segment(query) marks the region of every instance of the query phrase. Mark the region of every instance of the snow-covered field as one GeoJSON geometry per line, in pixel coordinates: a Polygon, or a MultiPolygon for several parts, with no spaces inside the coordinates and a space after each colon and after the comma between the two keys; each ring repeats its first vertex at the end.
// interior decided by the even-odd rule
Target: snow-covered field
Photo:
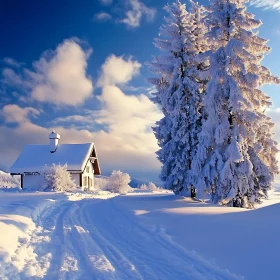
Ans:
{"type": "Polygon", "coordinates": [[[62,193],[0,192],[0,279],[162,279],[192,279],[248,279],[252,280],[279,279],[280,226],[279,222],[280,198],[277,192],[273,194],[272,199],[256,210],[249,210],[214,206],[178,197],[168,192],[150,193],[143,191],[120,196],[104,192],[93,194],[80,193],[72,194],[62,193]]]}

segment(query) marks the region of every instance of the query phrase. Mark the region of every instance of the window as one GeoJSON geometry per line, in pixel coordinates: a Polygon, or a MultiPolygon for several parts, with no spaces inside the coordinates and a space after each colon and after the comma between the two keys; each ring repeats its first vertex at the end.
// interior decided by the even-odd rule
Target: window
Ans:
{"type": "Polygon", "coordinates": [[[87,177],[83,177],[83,186],[87,186],[87,177]]]}
{"type": "Polygon", "coordinates": [[[89,173],[89,166],[86,167],[86,172],[89,173]]]}

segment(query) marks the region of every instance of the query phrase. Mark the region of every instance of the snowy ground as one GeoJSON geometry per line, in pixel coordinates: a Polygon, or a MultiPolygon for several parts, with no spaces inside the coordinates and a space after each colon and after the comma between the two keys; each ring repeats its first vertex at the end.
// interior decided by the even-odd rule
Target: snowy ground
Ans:
{"type": "Polygon", "coordinates": [[[11,193],[1,192],[0,200],[0,279],[150,279],[189,279],[193,280],[200,279],[247,279],[251,280],[266,279],[279,279],[280,225],[278,215],[280,211],[280,198],[277,193],[259,209],[253,211],[214,206],[177,197],[170,193],[148,193],[142,192],[119,196],[105,192],[98,194],[81,194],[27,193],[11,193]]]}

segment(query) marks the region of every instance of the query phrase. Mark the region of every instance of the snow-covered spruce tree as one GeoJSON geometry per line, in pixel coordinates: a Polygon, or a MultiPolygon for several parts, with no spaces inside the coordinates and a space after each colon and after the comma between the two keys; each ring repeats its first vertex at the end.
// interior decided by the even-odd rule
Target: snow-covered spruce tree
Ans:
{"type": "Polygon", "coordinates": [[[199,79],[199,66],[202,62],[197,62],[195,58],[202,50],[200,46],[202,40],[203,28],[200,21],[195,21],[203,12],[198,5],[193,5],[196,18],[193,14],[186,11],[186,6],[178,1],[164,7],[169,16],[165,18],[165,23],[160,29],[160,37],[155,40],[156,47],[162,52],[158,57],[154,58],[150,66],[152,72],[159,76],[150,80],[157,90],[151,100],[161,107],[164,116],[156,125],[153,129],[159,145],[160,149],[157,153],[159,159],[162,164],[162,168],[160,177],[164,182],[164,187],[172,190],[177,194],[189,195],[192,184],[190,173],[192,160],[195,153],[198,139],[197,135],[200,130],[201,126],[202,85],[199,79]]]}
{"type": "Polygon", "coordinates": [[[207,119],[203,124],[202,131],[200,135],[198,152],[192,166],[193,174],[196,174],[196,186],[199,190],[199,196],[202,196],[204,191],[210,192],[214,202],[224,204],[241,207],[253,207],[256,202],[260,202],[261,197],[270,187],[277,170],[275,154],[277,149],[271,133],[272,124],[270,119],[266,117],[264,113],[269,104],[269,99],[259,88],[265,83],[280,82],[277,78],[273,77],[268,69],[261,65],[262,58],[270,50],[266,45],[267,41],[259,37],[254,30],[260,26],[261,22],[254,19],[254,15],[247,12],[245,5],[248,0],[213,0],[210,6],[209,19],[211,29],[208,35],[215,49],[210,58],[210,68],[211,80],[208,84],[204,103],[207,119]]]}

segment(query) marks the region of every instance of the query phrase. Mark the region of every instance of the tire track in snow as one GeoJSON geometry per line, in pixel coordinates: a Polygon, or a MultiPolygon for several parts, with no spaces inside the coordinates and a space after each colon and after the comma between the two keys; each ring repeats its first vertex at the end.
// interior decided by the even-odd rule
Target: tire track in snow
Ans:
{"type": "Polygon", "coordinates": [[[54,219],[52,211],[47,214],[49,215],[44,215],[45,224],[49,223],[51,219],[56,221],[55,228],[52,234],[53,258],[51,262],[52,263],[44,279],[72,279],[115,279],[113,275],[108,276],[108,272],[115,270],[106,259],[106,257],[96,257],[96,246],[90,238],[88,231],[84,229],[84,225],[80,222],[82,221],[81,217],[83,214],[81,211],[81,206],[85,201],[77,201],[75,202],[68,202],[62,205],[62,209],[60,209],[57,219],[54,219]],[[107,274],[105,270],[101,273],[99,268],[103,265],[106,271],[106,266],[107,264],[107,274]]]}
{"type": "MultiPolygon", "coordinates": [[[[172,240],[172,238],[166,234],[164,228],[156,228],[152,231],[138,224],[135,219],[130,218],[128,214],[121,210],[116,204],[115,200],[111,200],[112,205],[114,210],[118,212],[123,218],[127,219],[128,222],[132,224],[141,232],[142,232],[148,236],[152,236],[155,242],[164,248],[176,258],[181,258],[185,264],[189,265],[191,274],[196,273],[192,277],[199,277],[196,279],[218,280],[232,280],[243,279],[243,277],[239,277],[231,273],[227,269],[222,269],[199,256],[196,252],[192,252],[188,251],[184,248],[172,240]]],[[[186,271],[187,267],[183,266],[186,271]]],[[[197,278],[190,278],[195,279],[197,278]]]]}
{"type": "Polygon", "coordinates": [[[54,280],[55,279],[59,279],[58,275],[60,268],[63,251],[64,238],[63,231],[63,220],[67,210],[66,206],[67,202],[59,204],[57,207],[53,207],[48,211],[44,212],[40,217],[40,222],[41,227],[43,227],[45,231],[51,232],[51,240],[49,245],[45,245],[45,247],[39,245],[37,251],[39,251],[41,246],[43,248],[40,250],[50,251],[52,258],[50,262],[49,269],[48,268],[46,279],[51,279],[52,276],[54,280]]]}
{"type": "Polygon", "coordinates": [[[51,227],[55,229],[52,233],[52,237],[51,242],[49,246],[52,247],[52,258],[49,269],[44,279],[50,279],[48,280],[57,279],[79,279],[80,275],[77,265],[76,253],[67,234],[68,226],[65,225],[66,218],[69,214],[71,202],[67,202],[62,204],[59,209],[49,213],[49,217],[42,217],[44,221],[44,224],[49,223],[49,220],[52,220],[56,223],[51,227]]]}
{"type": "Polygon", "coordinates": [[[112,199],[103,202],[102,207],[91,211],[94,214],[91,216],[92,224],[96,223],[100,224],[97,227],[104,237],[118,247],[127,258],[132,261],[137,270],[144,276],[144,279],[194,279],[213,280],[222,279],[220,280],[243,279],[232,274],[228,271],[220,268],[204,260],[197,255],[186,250],[170,239],[170,237],[160,230],[155,231],[151,231],[140,225],[126,213],[117,206],[117,199],[112,199]],[[147,268],[150,263],[152,266],[152,273],[147,277],[147,268]],[[105,229],[101,227],[107,222],[105,229]],[[130,231],[129,235],[125,234],[126,231],[130,231]],[[111,215],[110,220],[106,215],[111,215]],[[94,215],[97,210],[98,216],[94,215]],[[108,223],[111,227],[106,227],[108,223]]]}
{"type": "Polygon", "coordinates": [[[97,243],[99,247],[106,256],[106,257],[114,266],[116,270],[116,275],[117,279],[136,279],[134,280],[140,279],[140,280],[144,279],[140,273],[137,270],[130,260],[125,257],[120,250],[119,250],[103,236],[101,234],[98,230],[90,220],[90,213],[87,209],[91,204],[91,202],[83,205],[83,212],[84,222],[87,227],[92,238],[97,243]]]}
{"type": "Polygon", "coordinates": [[[71,237],[71,241],[76,251],[79,251],[79,257],[78,255],[79,263],[83,265],[78,269],[83,271],[85,275],[90,278],[81,278],[84,279],[117,279],[115,276],[115,269],[112,265],[108,260],[102,251],[92,238],[84,223],[82,217],[84,214],[82,210],[81,205],[86,202],[84,201],[78,202],[74,209],[72,214],[67,216],[67,221],[71,229],[69,232],[71,237]]]}
{"type": "Polygon", "coordinates": [[[120,198],[104,200],[94,199],[88,199],[58,203],[42,211],[39,216],[38,227],[33,233],[28,244],[25,244],[27,248],[35,246],[36,258],[26,262],[24,268],[20,273],[18,280],[43,278],[49,280],[55,279],[68,280],[78,279],[89,280],[96,279],[103,280],[147,279],[151,280],[155,279],[166,280],[174,279],[211,280],[230,280],[243,279],[232,275],[229,271],[221,269],[175,243],[161,228],[149,229],[138,223],[136,218],[121,208],[118,202],[120,198]],[[30,275],[28,271],[33,266],[42,270],[36,274],[30,275]],[[46,237],[51,237],[48,242],[46,237]]]}
{"type": "Polygon", "coordinates": [[[108,233],[114,232],[116,236],[115,241],[113,236],[115,246],[118,246],[122,251],[134,264],[136,268],[138,267],[145,279],[198,279],[204,280],[207,278],[197,275],[197,271],[185,265],[184,261],[173,255],[162,246],[159,246],[157,241],[153,237],[151,233],[147,234],[147,232],[143,230],[135,223],[130,220],[128,220],[126,216],[113,206],[113,201],[106,201],[106,203],[111,209],[97,212],[102,213],[113,213],[117,215],[110,220],[119,223],[110,230],[106,230],[101,233],[108,239],[113,239],[108,233]],[[122,232],[118,233],[118,229],[124,227],[123,231],[130,230],[130,237],[128,236],[124,239],[122,239],[122,232]]]}

